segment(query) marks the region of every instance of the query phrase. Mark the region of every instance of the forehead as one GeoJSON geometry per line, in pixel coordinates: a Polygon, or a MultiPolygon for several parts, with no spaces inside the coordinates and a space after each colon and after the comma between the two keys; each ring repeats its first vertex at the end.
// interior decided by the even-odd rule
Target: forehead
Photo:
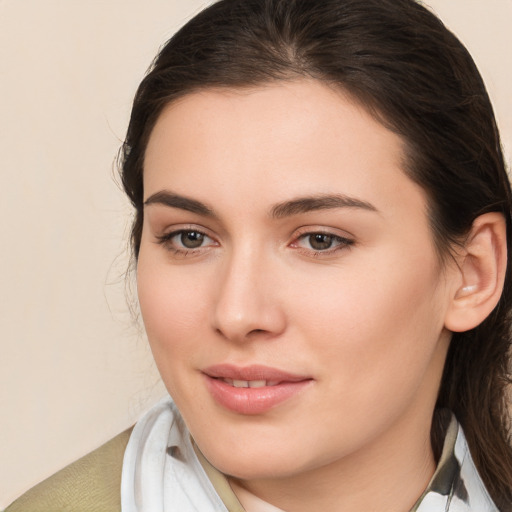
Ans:
{"type": "Polygon", "coordinates": [[[144,174],[145,198],[161,189],[170,188],[177,193],[189,195],[192,188],[199,199],[207,202],[217,196],[220,201],[234,197],[246,197],[248,206],[258,200],[284,201],[291,195],[318,193],[344,193],[392,207],[399,194],[414,188],[417,207],[423,207],[422,191],[401,171],[404,158],[403,140],[379,123],[358,103],[342,91],[333,89],[316,81],[303,80],[296,82],[281,82],[252,89],[211,89],[189,94],[167,106],[159,118],[150,137],[145,157],[144,174]]]}

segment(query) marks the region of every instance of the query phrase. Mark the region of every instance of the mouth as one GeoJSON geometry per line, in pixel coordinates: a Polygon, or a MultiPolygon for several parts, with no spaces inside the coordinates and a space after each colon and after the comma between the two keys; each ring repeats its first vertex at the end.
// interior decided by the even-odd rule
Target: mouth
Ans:
{"type": "Polygon", "coordinates": [[[216,404],[235,413],[246,415],[253,415],[262,414],[289,400],[301,392],[313,382],[312,377],[290,373],[277,369],[259,365],[255,365],[244,367],[223,364],[206,368],[202,371],[207,388],[216,404]]]}

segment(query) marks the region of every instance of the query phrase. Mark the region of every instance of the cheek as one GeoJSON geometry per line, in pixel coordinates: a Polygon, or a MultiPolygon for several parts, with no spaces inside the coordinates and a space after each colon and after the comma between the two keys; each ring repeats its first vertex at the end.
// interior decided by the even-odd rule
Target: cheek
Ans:
{"type": "Polygon", "coordinates": [[[433,292],[431,280],[424,278],[418,283],[419,275],[414,282],[412,274],[405,280],[383,279],[346,279],[344,286],[328,288],[329,293],[310,296],[297,309],[302,331],[308,339],[309,346],[307,352],[319,370],[319,378],[328,401],[320,402],[316,416],[318,423],[333,427],[331,432],[338,432],[340,423],[344,425],[344,435],[356,443],[368,433],[368,429],[383,429],[413,403],[427,404],[435,392],[442,367],[437,365],[437,347],[442,323],[432,321],[437,314],[428,295],[433,292]]]}
{"type": "Polygon", "coordinates": [[[411,373],[424,371],[436,346],[443,324],[443,313],[439,304],[442,300],[437,265],[433,258],[410,258],[393,253],[387,257],[383,255],[378,258],[380,264],[372,266],[370,261],[351,267],[349,273],[340,268],[338,276],[327,276],[304,283],[303,288],[308,290],[307,294],[294,293],[296,319],[302,330],[316,347],[326,363],[337,368],[335,373],[347,383],[360,382],[363,387],[373,388],[380,382],[405,380],[411,373]]]}
{"type": "Polygon", "coordinates": [[[171,365],[192,350],[201,339],[201,329],[205,324],[207,316],[207,302],[204,297],[204,288],[198,285],[202,281],[200,276],[188,276],[187,272],[165,265],[159,265],[154,259],[146,258],[141,250],[137,270],[137,284],[139,303],[148,339],[158,366],[165,380],[165,368],[171,365]]]}
{"type": "Polygon", "coordinates": [[[204,326],[207,318],[206,303],[203,290],[196,283],[194,279],[187,278],[186,273],[164,264],[160,265],[153,260],[140,255],[137,271],[137,284],[140,307],[148,340],[155,362],[165,386],[176,402],[185,408],[189,396],[199,395],[198,382],[189,378],[190,363],[205,350],[204,326]]]}

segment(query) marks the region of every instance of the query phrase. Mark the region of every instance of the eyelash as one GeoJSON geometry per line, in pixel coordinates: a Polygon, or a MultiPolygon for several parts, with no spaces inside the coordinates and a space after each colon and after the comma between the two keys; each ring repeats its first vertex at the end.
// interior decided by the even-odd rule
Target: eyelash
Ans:
{"type": "MultiPolygon", "coordinates": [[[[331,233],[327,231],[317,230],[304,232],[297,236],[289,246],[295,248],[302,253],[315,257],[329,256],[343,250],[347,249],[354,244],[354,240],[331,233]],[[333,247],[328,247],[324,249],[314,249],[310,243],[310,248],[301,247],[300,242],[314,236],[329,237],[331,243],[336,245],[333,247]]],[[[213,238],[202,231],[198,229],[189,228],[191,229],[180,229],[161,235],[156,236],[157,243],[165,247],[165,249],[177,256],[184,257],[195,254],[211,245],[218,245],[213,238]],[[174,238],[186,234],[193,234],[210,240],[214,243],[203,245],[193,248],[179,247],[172,241],[174,238]]]]}
{"type": "Polygon", "coordinates": [[[189,248],[176,246],[172,241],[175,237],[186,234],[195,234],[210,240],[215,243],[215,242],[212,238],[202,231],[198,229],[188,228],[190,229],[180,229],[161,235],[156,235],[157,243],[163,246],[167,250],[171,252],[175,255],[184,257],[188,255],[194,254],[206,247],[204,246],[200,246],[196,248],[189,248]]]}
{"type": "Polygon", "coordinates": [[[296,237],[294,242],[289,246],[296,248],[300,251],[305,251],[308,255],[312,255],[315,257],[330,256],[340,251],[348,249],[354,244],[354,240],[338,235],[334,234],[331,232],[320,230],[311,231],[305,232],[296,237]],[[329,237],[334,247],[329,247],[323,250],[315,249],[309,243],[310,248],[300,247],[299,242],[315,236],[329,237]]]}

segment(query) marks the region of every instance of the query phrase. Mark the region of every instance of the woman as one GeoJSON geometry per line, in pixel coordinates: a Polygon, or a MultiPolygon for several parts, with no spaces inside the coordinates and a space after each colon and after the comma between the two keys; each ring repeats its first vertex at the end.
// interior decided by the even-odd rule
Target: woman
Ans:
{"type": "Polygon", "coordinates": [[[431,12],[411,0],[327,0],[320,2],[273,0],[221,0],[199,14],[166,44],[139,88],[121,158],[123,185],[136,210],[132,238],[141,311],[155,360],[172,399],[158,404],[128,433],[46,483],[42,496],[24,498],[8,510],[34,510],[43,503],[88,502],[88,509],[117,509],[119,486],[123,511],[183,510],[277,511],[331,510],[506,511],[512,510],[512,469],[506,387],[510,379],[510,274],[506,251],[511,235],[511,195],[493,114],[484,85],[467,51],[431,12]],[[69,498],[70,488],[88,495],[69,498]]]}

